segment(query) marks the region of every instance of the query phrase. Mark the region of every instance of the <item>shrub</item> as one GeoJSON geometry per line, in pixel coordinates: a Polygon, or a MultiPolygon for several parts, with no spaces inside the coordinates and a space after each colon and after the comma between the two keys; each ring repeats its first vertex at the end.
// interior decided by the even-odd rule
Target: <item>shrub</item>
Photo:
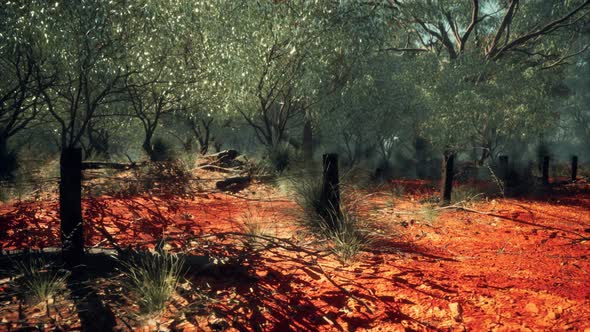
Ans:
{"type": "Polygon", "coordinates": [[[298,154],[296,150],[291,146],[286,143],[280,143],[270,148],[267,155],[269,164],[277,173],[282,173],[290,167],[298,158],[298,154]]]}
{"type": "Polygon", "coordinates": [[[152,151],[150,156],[150,160],[158,162],[167,161],[173,161],[178,159],[178,154],[174,147],[171,143],[167,141],[162,138],[158,137],[153,140],[152,151]]]}
{"type": "Polygon", "coordinates": [[[162,313],[168,303],[174,294],[182,275],[184,261],[175,255],[164,252],[158,253],[143,253],[132,256],[129,261],[122,261],[121,263],[126,273],[125,287],[129,292],[131,300],[139,306],[139,315],[147,317],[155,317],[162,313]]]}

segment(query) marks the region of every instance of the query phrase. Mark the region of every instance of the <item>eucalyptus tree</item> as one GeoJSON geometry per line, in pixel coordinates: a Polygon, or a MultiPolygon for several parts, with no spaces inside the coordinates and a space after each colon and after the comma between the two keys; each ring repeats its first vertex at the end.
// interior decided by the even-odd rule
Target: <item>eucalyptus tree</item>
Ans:
{"type": "Polygon", "coordinates": [[[40,100],[41,93],[47,90],[50,85],[55,81],[55,73],[45,73],[40,70],[47,60],[47,55],[39,38],[39,32],[32,28],[29,21],[33,16],[28,7],[12,2],[4,4],[0,13],[0,71],[3,75],[0,84],[0,178],[9,176],[16,166],[16,160],[15,153],[9,150],[9,139],[25,130],[33,127],[40,122],[39,118],[43,116],[43,104],[40,100]]]}
{"type": "Polygon", "coordinates": [[[504,1],[488,0],[456,1],[404,1],[388,0],[380,3],[395,13],[396,19],[392,22],[398,29],[380,49],[402,55],[415,54],[424,68],[419,69],[425,76],[417,78],[424,90],[424,97],[431,105],[432,119],[424,123],[424,134],[442,149],[461,150],[473,143],[482,150],[482,159],[487,158],[502,141],[516,136],[521,139],[529,138],[555,124],[556,114],[549,106],[550,91],[555,81],[559,79],[562,66],[587,51],[588,46],[579,44],[583,26],[589,22],[590,1],[584,0],[551,2],[543,1],[504,1]]]}
{"type": "Polygon", "coordinates": [[[221,20],[225,28],[220,29],[219,34],[226,36],[222,56],[228,60],[225,69],[228,74],[229,84],[233,85],[231,105],[253,130],[259,142],[267,147],[271,147],[283,141],[293,141],[290,129],[300,128],[310,108],[318,102],[321,80],[318,75],[332,54],[325,52],[328,19],[335,4],[328,2],[312,2],[299,0],[275,2],[266,1],[226,2],[225,12],[231,13],[221,20]]]}

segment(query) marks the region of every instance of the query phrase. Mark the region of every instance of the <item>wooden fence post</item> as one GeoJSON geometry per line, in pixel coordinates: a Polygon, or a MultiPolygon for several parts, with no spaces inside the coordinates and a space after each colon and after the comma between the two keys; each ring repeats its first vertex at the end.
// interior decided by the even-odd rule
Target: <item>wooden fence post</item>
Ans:
{"type": "Polygon", "coordinates": [[[323,154],[323,181],[321,199],[321,206],[325,209],[323,217],[327,219],[331,226],[335,229],[340,226],[337,224],[341,212],[340,207],[339,173],[338,168],[338,154],[323,154]]]}
{"type": "Polygon", "coordinates": [[[65,265],[71,268],[80,264],[84,253],[83,225],[81,199],[82,161],[82,150],[79,148],[66,148],[61,152],[60,167],[60,177],[59,194],[61,229],[62,253],[65,265]]]}
{"type": "Polygon", "coordinates": [[[447,205],[451,202],[452,186],[454,175],[454,154],[448,151],[444,153],[442,163],[441,193],[441,205],[447,205]]]}
{"type": "Polygon", "coordinates": [[[575,182],[577,178],[578,166],[578,156],[574,156],[572,157],[571,168],[571,181],[574,182],[575,182]]]}
{"type": "Polygon", "coordinates": [[[549,167],[550,157],[548,156],[544,156],[543,160],[542,169],[542,182],[544,185],[548,185],[549,183],[549,167]]]}

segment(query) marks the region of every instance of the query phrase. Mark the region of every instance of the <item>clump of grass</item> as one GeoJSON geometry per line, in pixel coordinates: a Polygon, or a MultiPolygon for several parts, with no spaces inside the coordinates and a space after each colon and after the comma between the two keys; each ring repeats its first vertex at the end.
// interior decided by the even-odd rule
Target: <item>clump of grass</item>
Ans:
{"type": "Polygon", "coordinates": [[[41,303],[49,304],[50,302],[54,302],[57,296],[65,291],[67,287],[66,281],[68,276],[68,272],[61,271],[54,266],[39,258],[26,258],[21,261],[15,262],[16,272],[21,275],[20,284],[22,290],[22,294],[27,301],[35,305],[41,303]]]}
{"type": "Polygon", "coordinates": [[[437,218],[439,214],[439,213],[436,208],[436,206],[431,204],[426,204],[428,205],[423,206],[421,210],[421,214],[422,214],[424,220],[430,223],[434,222],[437,218]]]}
{"type": "Polygon", "coordinates": [[[264,220],[261,216],[249,211],[244,214],[242,219],[244,220],[243,224],[241,228],[244,233],[249,236],[247,239],[248,243],[255,247],[260,247],[263,241],[262,237],[274,235],[275,231],[271,228],[274,223],[272,221],[264,220]]]}
{"type": "Polygon", "coordinates": [[[357,214],[347,209],[343,209],[340,214],[338,222],[338,227],[334,229],[330,228],[326,229],[327,233],[327,237],[332,241],[332,251],[343,263],[347,264],[353,262],[361,252],[369,248],[373,241],[369,234],[366,226],[364,228],[357,214]]]}
{"type": "Polygon", "coordinates": [[[296,194],[296,200],[303,210],[303,215],[300,219],[302,225],[315,234],[327,239],[331,242],[331,249],[343,263],[350,263],[357,257],[359,253],[368,248],[371,244],[372,240],[369,234],[367,225],[363,223],[354,207],[356,206],[355,202],[344,200],[339,209],[331,206],[326,206],[322,199],[322,183],[309,177],[301,179],[294,183],[294,187],[296,194]]]}
{"type": "Polygon", "coordinates": [[[139,254],[127,261],[122,262],[126,276],[125,285],[130,294],[131,299],[139,306],[139,315],[146,317],[157,317],[165,309],[167,304],[174,294],[177,287],[182,276],[184,261],[176,255],[164,252],[152,253],[139,254]]]}
{"type": "Polygon", "coordinates": [[[391,193],[394,198],[400,198],[404,195],[405,191],[405,187],[403,185],[399,184],[395,184],[391,189],[391,193]]]}
{"type": "Polygon", "coordinates": [[[453,189],[452,194],[452,203],[472,203],[483,200],[485,195],[476,188],[471,186],[464,185],[462,186],[458,186],[453,189]]]}

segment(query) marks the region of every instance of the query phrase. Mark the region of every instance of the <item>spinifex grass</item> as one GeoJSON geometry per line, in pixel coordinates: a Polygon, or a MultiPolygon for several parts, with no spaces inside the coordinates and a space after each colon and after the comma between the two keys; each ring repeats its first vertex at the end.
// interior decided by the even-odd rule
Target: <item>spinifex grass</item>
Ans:
{"type": "Polygon", "coordinates": [[[136,255],[128,261],[122,262],[126,276],[125,284],[126,288],[130,294],[131,299],[139,306],[139,315],[147,317],[155,317],[162,313],[175,291],[182,276],[184,260],[175,255],[164,252],[158,253],[142,253],[136,255]]]}
{"type": "Polygon", "coordinates": [[[303,226],[304,226],[315,234],[330,240],[331,244],[331,249],[343,263],[349,263],[355,259],[359,253],[368,248],[371,244],[372,240],[369,234],[367,225],[361,221],[355,207],[358,202],[345,200],[339,209],[335,207],[325,205],[321,198],[322,190],[322,185],[321,181],[315,181],[310,178],[305,178],[293,183],[296,193],[296,200],[303,210],[303,214],[300,220],[303,226]]]}
{"type": "Polygon", "coordinates": [[[15,266],[18,274],[21,275],[20,282],[22,289],[22,294],[25,299],[32,304],[47,303],[54,301],[57,296],[65,291],[66,287],[66,280],[68,276],[68,272],[62,271],[41,259],[37,258],[27,258],[20,261],[16,261],[15,266]]]}
{"type": "Polygon", "coordinates": [[[266,218],[257,212],[247,211],[242,218],[244,220],[241,229],[247,236],[244,243],[256,248],[262,247],[264,241],[264,237],[272,236],[276,235],[276,231],[272,226],[276,224],[274,220],[266,218]]]}

